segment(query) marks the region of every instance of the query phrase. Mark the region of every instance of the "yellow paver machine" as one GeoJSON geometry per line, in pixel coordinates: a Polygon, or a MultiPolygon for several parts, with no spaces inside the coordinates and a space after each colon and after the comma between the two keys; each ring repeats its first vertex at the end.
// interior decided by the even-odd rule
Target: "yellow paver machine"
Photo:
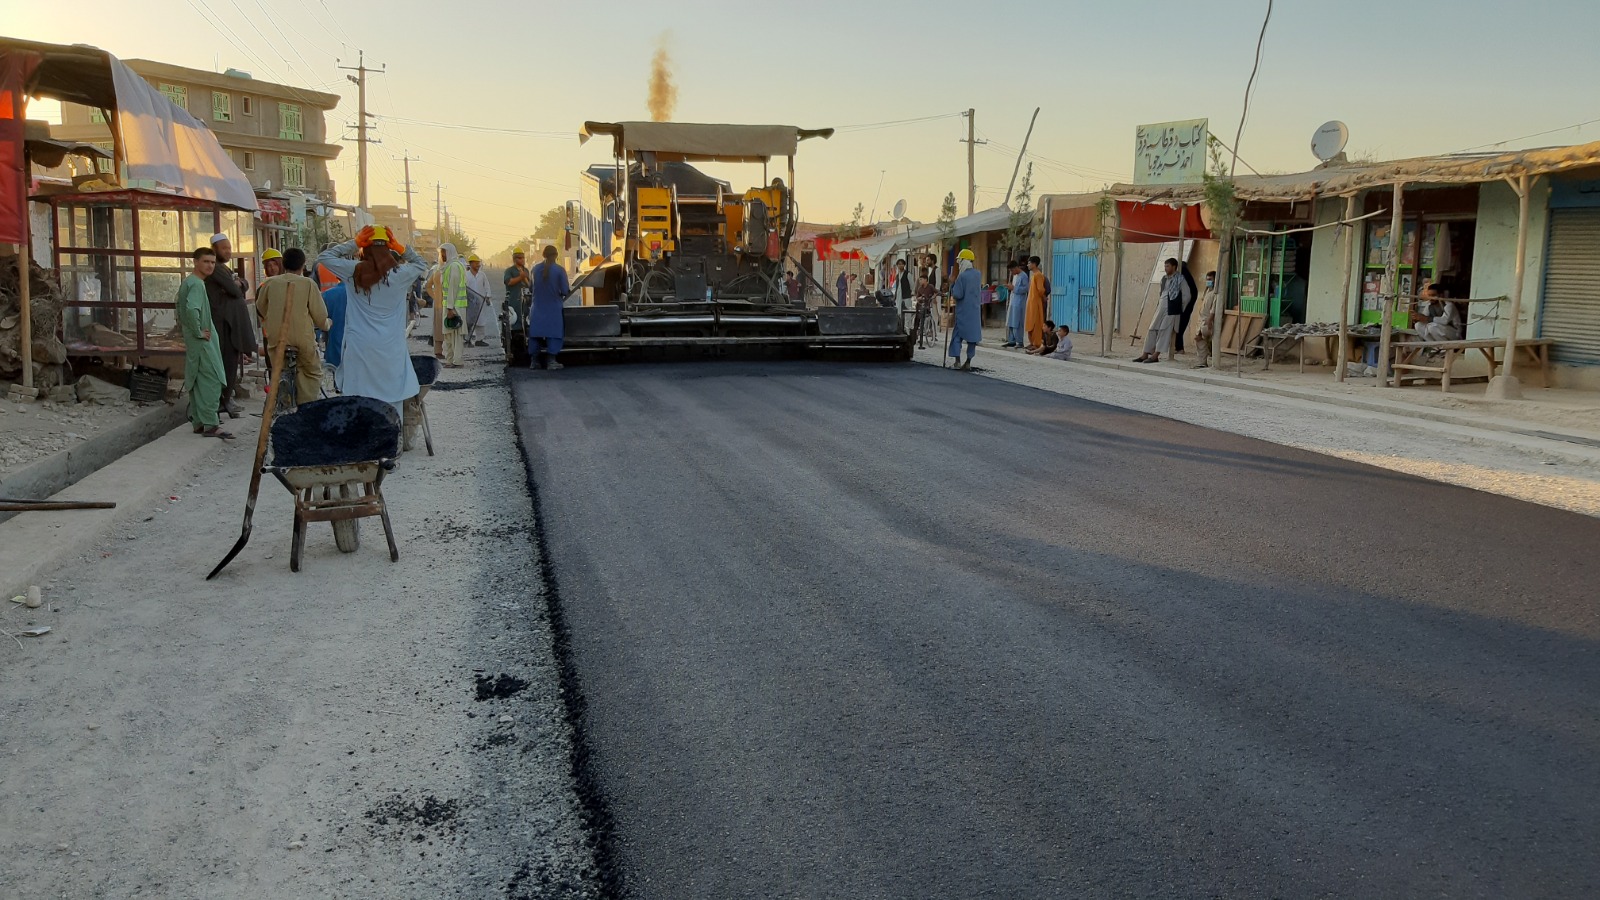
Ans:
{"type": "Polygon", "coordinates": [[[712,354],[742,347],[802,352],[841,351],[908,360],[914,345],[900,311],[891,307],[846,307],[815,282],[796,299],[785,287],[785,267],[798,219],[795,197],[795,155],[801,140],[831,137],[832,129],[806,130],[791,126],[640,122],[586,123],[581,134],[582,141],[605,135],[612,139],[615,164],[594,166],[584,174],[585,197],[576,214],[583,219],[578,251],[582,269],[573,286],[584,302],[565,309],[565,355],[614,354],[651,349],[704,348],[712,354]],[[761,186],[739,191],[694,167],[696,163],[761,165],[761,186]],[[787,162],[787,179],[768,176],[775,159],[787,162]]]}

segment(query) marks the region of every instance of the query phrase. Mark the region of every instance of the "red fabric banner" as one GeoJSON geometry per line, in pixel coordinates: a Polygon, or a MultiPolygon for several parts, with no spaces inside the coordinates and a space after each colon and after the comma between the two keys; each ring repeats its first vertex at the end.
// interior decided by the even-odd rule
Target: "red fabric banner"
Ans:
{"type": "MultiPolygon", "coordinates": [[[[1118,201],[1121,226],[1121,238],[1124,243],[1164,243],[1179,240],[1179,215],[1178,208],[1155,203],[1139,203],[1128,201],[1118,201]]],[[[1207,240],[1214,239],[1206,226],[1200,206],[1186,206],[1184,220],[1184,239],[1207,240]]]]}
{"type": "Polygon", "coordinates": [[[22,52],[0,53],[0,242],[19,244],[24,241],[28,203],[27,196],[32,174],[24,167],[26,131],[25,124],[25,90],[27,79],[41,59],[37,54],[22,52]]]}

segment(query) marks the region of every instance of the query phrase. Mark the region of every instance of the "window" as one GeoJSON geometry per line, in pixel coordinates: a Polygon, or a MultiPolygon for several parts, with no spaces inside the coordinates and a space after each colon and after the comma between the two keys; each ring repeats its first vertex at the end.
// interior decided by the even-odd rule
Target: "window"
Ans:
{"type": "Polygon", "coordinates": [[[103,109],[91,107],[89,111],[91,124],[106,124],[106,120],[103,109]]]}
{"type": "Polygon", "coordinates": [[[282,159],[283,187],[305,187],[305,160],[301,157],[284,156],[282,159]]]}
{"type": "Polygon", "coordinates": [[[187,109],[187,86],[167,84],[164,83],[160,85],[160,91],[165,95],[176,105],[183,109],[187,109]]]}
{"type": "Polygon", "coordinates": [[[244,116],[254,116],[252,98],[248,96],[241,96],[241,111],[244,116]]]}
{"type": "Polygon", "coordinates": [[[279,139],[303,141],[303,124],[300,106],[293,104],[279,103],[280,130],[279,139]]]}
{"type": "Polygon", "coordinates": [[[254,153],[250,151],[242,151],[242,169],[252,172],[255,168],[255,160],[254,153]]]}
{"type": "MultiPolygon", "coordinates": [[[[95,171],[102,173],[111,173],[115,172],[115,159],[101,159],[97,158],[95,161],[95,171]]],[[[105,141],[103,142],[94,142],[94,145],[110,154],[115,153],[112,141],[105,141]]]]}
{"type": "Polygon", "coordinates": [[[221,122],[233,122],[232,107],[232,97],[230,93],[213,91],[212,95],[213,105],[213,120],[221,122]]]}

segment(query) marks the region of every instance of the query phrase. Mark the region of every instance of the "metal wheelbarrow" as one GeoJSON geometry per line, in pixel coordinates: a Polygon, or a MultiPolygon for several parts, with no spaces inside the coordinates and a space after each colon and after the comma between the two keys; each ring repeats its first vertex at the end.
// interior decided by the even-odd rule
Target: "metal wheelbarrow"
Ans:
{"type": "Polygon", "coordinates": [[[308,522],[331,522],[338,550],[349,554],[359,549],[359,519],[378,516],[383,524],[391,561],[400,558],[381,488],[386,473],[394,468],[399,452],[400,418],[391,404],[365,397],[342,396],[312,401],[274,419],[271,429],[272,460],[262,471],[272,475],[294,495],[295,513],[290,571],[299,572],[308,522]]]}
{"type": "Polygon", "coordinates": [[[419,392],[413,403],[408,403],[409,407],[416,410],[418,422],[413,422],[408,415],[404,424],[403,450],[411,450],[415,442],[415,435],[419,424],[423,433],[426,449],[429,456],[434,456],[434,449],[431,437],[431,429],[427,417],[425,399],[431,387],[437,379],[440,369],[439,361],[431,355],[411,355],[410,359],[419,383],[419,392]]]}

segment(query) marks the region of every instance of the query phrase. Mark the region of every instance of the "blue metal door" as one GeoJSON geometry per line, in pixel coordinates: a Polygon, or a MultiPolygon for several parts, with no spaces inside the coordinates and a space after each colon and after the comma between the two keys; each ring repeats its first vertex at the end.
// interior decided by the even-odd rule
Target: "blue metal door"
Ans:
{"type": "Polygon", "coordinates": [[[1061,239],[1053,241],[1052,250],[1050,318],[1058,324],[1065,324],[1075,332],[1093,333],[1096,327],[1098,288],[1098,241],[1094,239],[1061,239]]]}

